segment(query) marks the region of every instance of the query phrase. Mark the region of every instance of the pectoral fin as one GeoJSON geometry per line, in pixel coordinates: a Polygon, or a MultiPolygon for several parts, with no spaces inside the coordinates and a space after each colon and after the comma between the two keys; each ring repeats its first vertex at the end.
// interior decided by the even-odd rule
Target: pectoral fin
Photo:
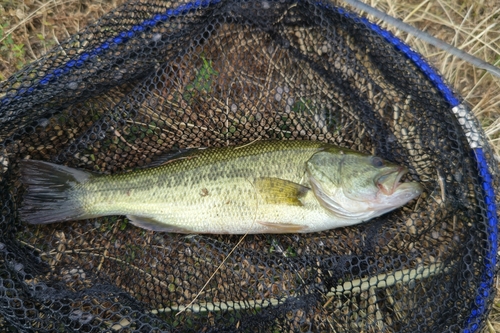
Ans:
{"type": "Polygon", "coordinates": [[[302,206],[302,203],[299,199],[306,195],[310,189],[302,185],[290,181],[277,178],[258,178],[255,182],[255,186],[263,201],[268,204],[278,204],[289,205],[302,206]]]}
{"type": "Polygon", "coordinates": [[[266,222],[258,221],[258,223],[266,227],[265,233],[297,233],[306,232],[307,227],[308,226],[289,223],[278,223],[266,222]]]}
{"type": "Polygon", "coordinates": [[[147,217],[137,216],[131,215],[127,215],[127,217],[131,222],[135,226],[149,230],[160,232],[183,233],[193,233],[192,231],[158,221],[153,218],[147,217]]]}

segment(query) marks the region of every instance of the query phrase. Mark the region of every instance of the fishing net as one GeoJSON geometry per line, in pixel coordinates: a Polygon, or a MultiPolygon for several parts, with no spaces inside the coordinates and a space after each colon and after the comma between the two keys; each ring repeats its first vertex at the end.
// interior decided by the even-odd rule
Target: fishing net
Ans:
{"type": "Polygon", "coordinates": [[[31,332],[163,332],[476,332],[481,329],[493,298],[497,247],[496,168],[491,151],[478,124],[466,106],[422,57],[388,32],[336,4],[318,1],[208,0],[190,2],[144,0],[127,3],[75,35],[0,85],[0,327],[4,330],[31,332]],[[122,216],[37,226],[24,223],[17,213],[25,190],[19,180],[18,162],[22,159],[36,159],[108,174],[145,167],[184,148],[234,145],[269,139],[322,141],[376,155],[409,168],[407,180],[419,182],[425,188],[422,196],[403,207],[364,224],[317,233],[292,235],[186,235],[151,232],[133,226],[122,216]]]}

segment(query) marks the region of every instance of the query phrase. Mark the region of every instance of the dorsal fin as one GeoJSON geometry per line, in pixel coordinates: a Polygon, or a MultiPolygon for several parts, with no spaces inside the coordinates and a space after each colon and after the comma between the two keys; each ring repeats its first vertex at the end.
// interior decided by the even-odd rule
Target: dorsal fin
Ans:
{"type": "Polygon", "coordinates": [[[156,167],[175,161],[181,159],[194,157],[195,153],[206,148],[184,148],[176,151],[171,151],[160,156],[152,162],[148,164],[143,166],[143,168],[147,168],[156,167]]]}

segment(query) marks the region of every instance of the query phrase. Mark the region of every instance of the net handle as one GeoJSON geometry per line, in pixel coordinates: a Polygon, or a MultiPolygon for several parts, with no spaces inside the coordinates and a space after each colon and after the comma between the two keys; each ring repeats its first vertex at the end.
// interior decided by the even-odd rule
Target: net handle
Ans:
{"type": "Polygon", "coordinates": [[[346,3],[375,17],[395,27],[412,35],[418,39],[420,39],[430,44],[467,62],[468,62],[477,67],[485,70],[496,77],[500,78],[500,68],[492,65],[474,56],[451,45],[442,40],[435,37],[406,23],[364,3],[358,0],[341,0],[346,3]]]}

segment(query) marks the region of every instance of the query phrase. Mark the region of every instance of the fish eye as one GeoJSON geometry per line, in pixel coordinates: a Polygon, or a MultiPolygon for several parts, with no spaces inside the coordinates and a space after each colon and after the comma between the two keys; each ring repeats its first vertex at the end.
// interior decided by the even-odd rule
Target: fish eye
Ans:
{"type": "Polygon", "coordinates": [[[380,168],[384,166],[384,162],[381,158],[377,157],[372,157],[371,162],[372,165],[376,168],[380,168]]]}

